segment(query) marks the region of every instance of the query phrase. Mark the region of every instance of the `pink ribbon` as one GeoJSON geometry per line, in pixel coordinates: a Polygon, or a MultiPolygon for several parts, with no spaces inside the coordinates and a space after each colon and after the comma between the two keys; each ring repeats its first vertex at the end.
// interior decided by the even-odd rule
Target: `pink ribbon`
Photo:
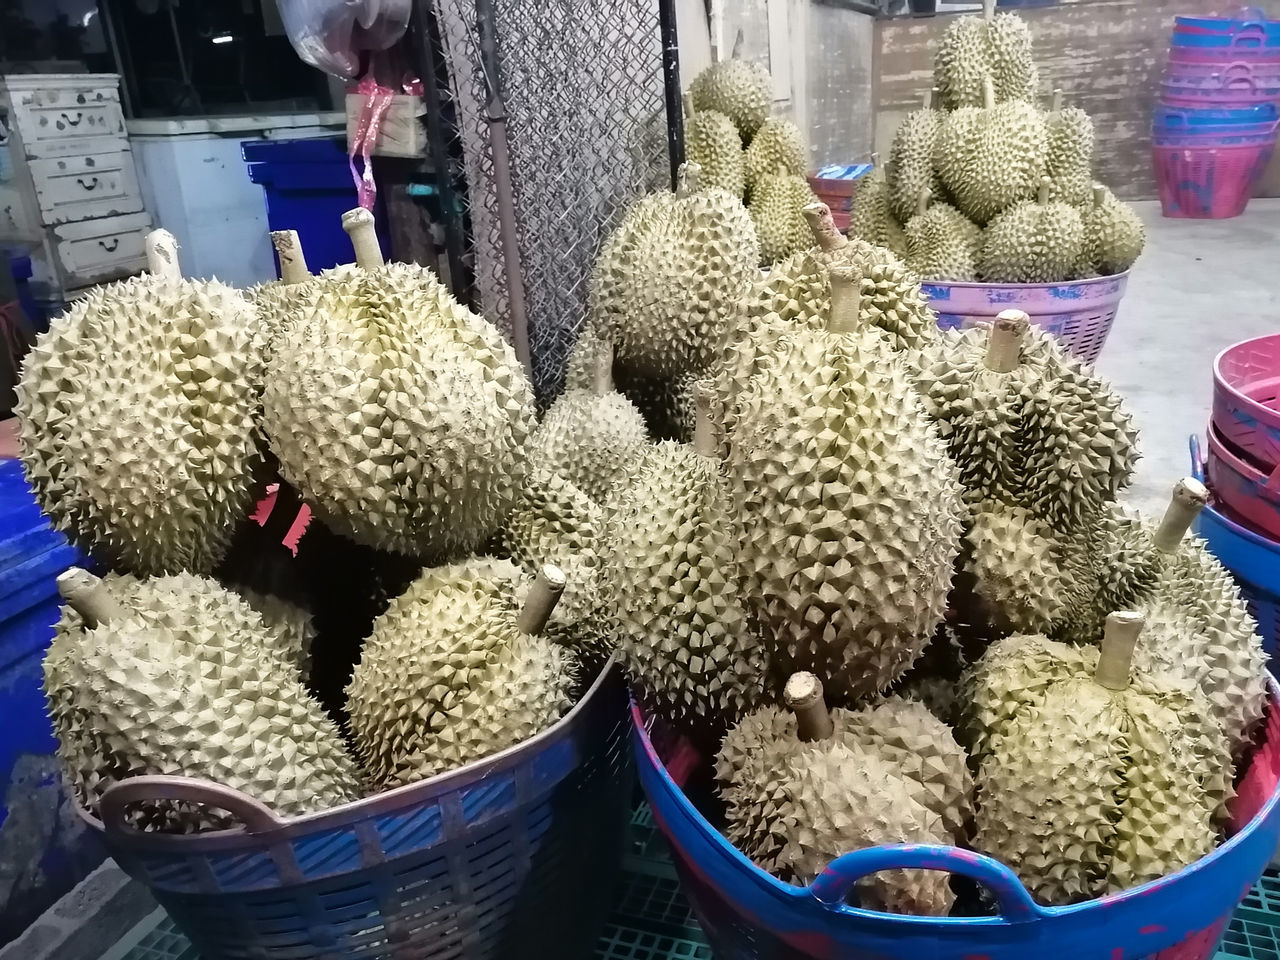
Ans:
{"type": "MultiPolygon", "coordinates": [[[[355,92],[364,98],[355,133],[349,144],[349,165],[357,191],[358,205],[366,209],[372,210],[376,201],[377,189],[372,170],[371,157],[379,135],[382,123],[396,95],[396,91],[377,82],[371,69],[357,84],[355,92]],[[357,154],[362,158],[362,170],[357,171],[356,162],[357,154]]],[[[418,78],[406,76],[402,86],[403,93],[413,96],[422,96],[423,84],[418,78]]]]}

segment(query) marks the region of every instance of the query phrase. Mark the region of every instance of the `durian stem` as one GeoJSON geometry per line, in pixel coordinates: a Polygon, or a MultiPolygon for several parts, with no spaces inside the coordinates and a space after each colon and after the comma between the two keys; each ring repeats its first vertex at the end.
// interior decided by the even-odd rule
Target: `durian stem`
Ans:
{"type": "Polygon", "coordinates": [[[706,380],[700,380],[694,385],[695,421],[693,436],[693,446],[696,453],[706,457],[718,457],[718,448],[715,426],[712,417],[712,403],[714,392],[712,384],[706,380]]]}
{"type": "Polygon", "coordinates": [[[852,268],[845,266],[829,268],[831,295],[831,302],[827,328],[831,332],[841,334],[852,332],[858,329],[860,321],[860,279],[856,277],[852,268]]]}
{"type": "Polygon", "coordinates": [[[1107,189],[1103,184],[1095,182],[1092,189],[1092,195],[1093,203],[1095,207],[1101,206],[1105,201],[1107,189]]]}
{"type": "Polygon", "coordinates": [[[353,247],[357,265],[366,270],[372,270],[382,266],[385,262],[376,234],[374,218],[370,211],[359,207],[342,214],[342,227],[349,234],[353,247]]]}
{"type": "Polygon", "coordinates": [[[1097,683],[1110,690],[1117,691],[1124,690],[1129,685],[1131,664],[1136,643],[1145,623],[1144,617],[1139,613],[1132,611],[1118,611],[1107,615],[1100,655],[1094,678],[1097,683]]]}
{"type": "Polygon", "coordinates": [[[548,563],[541,568],[518,615],[517,626],[522,633],[536,635],[542,632],[563,592],[566,584],[565,575],[561,569],[548,563]]]}
{"type": "Polygon", "coordinates": [[[935,88],[929,88],[923,94],[921,100],[921,109],[926,110],[932,110],[935,93],[935,88]]]}
{"type": "Polygon", "coordinates": [[[687,161],[680,166],[677,176],[676,196],[682,198],[690,195],[698,190],[702,171],[701,166],[695,162],[687,161]]]}
{"type": "Polygon", "coordinates": [[[992,324],[984,364],[994,372],[1007,373],[1015,369],[1020,362],[1023,344],[1029,325],[1029,317],[1025,312],[1013,309],[1000,312],[992,324]]]}
{"type": "Polygon", "coordinates": [[[940,88],[935,86],[930,90],[929,104],[929,108],[933,110],[940,110],[942,102],[942,96],[940,88]]]}
{"type": "Polygon", "coordinates": [[[994,108],[995,104],[995,95],[993,79],[989,75],[983,78],[983,105],[986,110],[990,110],[994,108]]]}
{"type": "Polygon", "coordinates": [[[1063,99],[1063,91],[1059,88],[1055,88],[1052,93],[1051,106],[1051,111],[1056,113],[1062,111],[1063,99]]]}
{"type": "Polygon", "coordinates": [[[614,383],[612,373],[614,358],[614,349],[611,341],[605,341],[601,345],[597,354],[593,370],[593,393],[597,396],[604,396],[614,390],[614,383]]]}
{"type": "Polygon", "coordinates": [[[916,214],[921,215],[927,212],[931,197],[929,187],[925,187],[921,189],[917,201],[916,214]]]}
{"type": "Polygon", "coordinates": [[[813,742],[829,739],[834,732],[834,725],[825,703],[821,683],[815,675],[805,672],[797,672],[788,679],[784,689],[784,703],[796,715],[799,738],[804,742],[813,742]]]}
{"type": "Polygon", "coordinates": [[[100,625],[123,619],[127,614],[126,608],[110,593],[103,580],[83,568],[73,567],[58,576],[56,582],[59,593],[66,601],[83,619],[88,627],[92,629],[100,625]]]}
{"type": "Polygon", "coordinates": [[[311,277],[300,242],[299,234],[295,230],[271,231],[270,236],[279,260],[283,282],[290,285],[303,282],[311,277]]]}
{"type": "Polygon", "coordinates": [[[690,119],[695,115],[696,111],[691,92],[685,92],[682,96],[682,101],[683,109],[686,119],[690,119]]]}
{"type": "Polygon", "coordinates": [[[162,228],[150,232],[145,239],[145,250],[149,273],[154,276],[169,280],[180,280],[182,276],[178,254],[178,244],[173,234],[162,228]]]}
{"type": "Polygon", "coordinates": [[[1052,181],[1050,177],[1045,176],[1041,178],[1038,190],[1037,199],[1038,204],[1043,206],[1049,202],[1052,181]]]}
{"type": "Polygon", "coordinates": [[[745,44],[745,37],[743,28],[739,28],[735,36],[735,40],[732,48],[731,57],[736,59],[740,57],[745,44]]]}
{"type": "Polygon", "coordinates": [[[996,0],[983,0],[983,19],[989,23],[994,19],[996,0]]]}
{"type": "Polygon", "coordinates": [[[1183,478],[1175,485],[1169,505],[1153,538],[1154,548],[1163,553],[1171,553],[1176,550],[1195,518],[1208,501],[1208,492],[1205,486],[1194,478],[1183,478]]]}
{"type": "Polygon", "coordinates": [[[825,203],[815,202],[806,205],[802,210],[818,245],[825,251],[835,251],[848,245],[849,241],[839,230],[836,226],[830,209],[825,203]]]}

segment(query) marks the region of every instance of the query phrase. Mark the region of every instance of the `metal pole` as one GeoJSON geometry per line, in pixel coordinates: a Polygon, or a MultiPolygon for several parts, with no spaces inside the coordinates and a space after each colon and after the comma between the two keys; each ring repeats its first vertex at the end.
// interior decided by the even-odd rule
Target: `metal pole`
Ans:
{"type": "Polygon", "coordinates": [[[486,111],[489,127],[502,250],[514,349],[527,374],[532,378],[528,325],[510,159],[506,108],[502,98],[496,21],[492,0],[476,0],[477,22],[481,59],[488,97],[486,111]]]}
{"type": "Polygon", "coordinates": [[[658,0],[662,49],[665,100],[667,123],[668,148],[672,189],[676,189],[679,169],[685,158],[685,153],[679,60],[679,51],[674,0],[658,0]]]}
{"type": "Polygon", "coordinates": [[[471,304],[472,294],[470,277],[464,258],[465,230],[461,213],[461,199],[454,187],[453,169],[448,150],[442,115],[443,104],[438,85],[439,79],[435,45],[434,17],[429,0],[419,0],[415,4],[412,35],[417,45],[419,65],[427,108],[426,118],[431,156],[445,230],[446,252],[452,292],[462,302],[471,304]]]}

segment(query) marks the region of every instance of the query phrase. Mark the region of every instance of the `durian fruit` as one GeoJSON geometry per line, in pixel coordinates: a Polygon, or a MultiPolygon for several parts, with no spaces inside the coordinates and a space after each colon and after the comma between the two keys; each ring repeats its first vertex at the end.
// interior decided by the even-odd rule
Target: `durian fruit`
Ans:
{"type": "Polygon", "coordinates": [[[615,487],[630,477],[647,442],[644,420],[633,404],[612,388],[612,348],[607,347],[597,352],[595,380],[592,390],[574,389],[563,394],[551,407],[532,438],[530,457],[533,467],[559,473],[598,504],[606,503],[615,487]]]}
{"type": "Polygon", "coordinates": [[[919,196],[914,215],[906,222],[905,231],[908,249],[907,264],[914,273],[925,279],[958,282],[971,282],[977,279],[977,258],[983,239],[983,231],[952,206],[942,202],[932,202],[926,187],[919,196]]]}
{"type": "Polygon", "coordinates": [[[228,550],[236,524],[250,514],[266,483],[258,419],[263,382],[262,339],[257,311],[240,293],[218,282],[182,279],[173,235],[155,230],[146,240],[149,273],[96,288],[50,324],[27,355],[16,390],[21,464],[36,499],[55,527],[115,569],[148,574],[212,571],[228,550]]]}
{"type": "MultiPolygon", "coordinates": [[[[951,839],[946,824],[919,798],[930,793],[895,763],[902,751],[894,749],[889,757],[880,756],[873,744],[859,740],[868,725],[842,710],[827,712],[820,681],[809,673],[796,673],[786,682],[785,699],[788,711],[766,706],[745,717],[724,739],[715,768],[719,793],[726,805],[726,835],[737,848],[764,869],[794,883],[809,884],[838,856],[856,849],[894,843],[946,844],[951,839]],[[846,722],[858,729],[845,730],[846,722]]],[[[954,901],[945,873],[919,870],[898,870],[877,873],[859,883],[860,904],[901,914],[947,915],[954,901]]]]}
{"type": "Polygon", "coordinates": [[[1051,183],[1050,199],[1077,206],[1088,204],[1091,196],[1094,131],[1092,119],[1079,107],[1063,107],[1061,90],[1054,90],[1052,108],[1046,119],[1047,144],[1046,171],[1051,183]]]}
{"type": "MultiPolygon", "coordinates": [[[[59,588],[76,615],[63,614],[45,662],[45,688],[68,777],[81,801],[92,811],[110,783],[139,773],[203,778],[240,790],[286,817],[327,809],[362,796],[360,775],[336,727],[306,690],[295,666],[261,618],[244,599],[208,579],[187,574],[107,583],[75,567],[59,577],[59,588]]],[[[183,831],[224,824],[212,811],[162,805],[142,812],[139,823],[146,828],[183,831]]]]}
{"type": "Polygon", "coordinates": [[[753,137],[745,152],[745,175],[748,198],[752,195],[763,178],[776,173],[783,173],[793,176],[804,177],[808,169],[807,154],[802,133],[792,121],[778,117],[768,118],[753,137]]]}
{"type": "Polygon", "coordinates": [[[710,110],[726,115],[735,125],[744,144],[749,143],[768,118],[772,100],[770,78],[767,70],[759,64],[735,57],[705,68],[692,82],[689,89],[694,107],[699,111],[710,110]]]}
{"type": "Polygon", "coordinates": [[[375,621],[347,690],[350,727],[356,748],[374,785],[385,789],[425,779],[491,755],[534,736],[553,725],[568,709],[574,676],[568,652],[541,635],[566,581],[557,567],[544,567],[521,609],[515,599],[523,575],[511,562],[482,557],[427,570],[375,621]]]}
{"type": "Polygon", "coordinates": [[[910,384],[906,368],[880,329],[862,320],[855,272],[845,265],[831,268],[831,306],[823,329],[796,326],[764,345],[765,357],[736,400],[728,447],[750,596],[778,673],[808,670],[821,675],[835,700],[848,701],[887,689],[916,659],[942,618],[966,511],[954,466],[910,384]]]}
{"type": "Polygon", "coordinates": [[[1084,227],[1078,210],[1062,200],[1051,200],[1051,180],[1047,176],[1042,179],[1036,200],[1017,203],[992,218],[983,234],[977,262],[978,272],[985,282],[1006,283],[1054,283],[1072,279],[1079,267],[1085,242],[1084,227]]]}
{"type": "Polygon", "coordinates": [[[604,509],[560,474],[538,467],[531,472],[505,523],[499,540],[502,551],[532,575],[549,563],[565,572],[566,586],[553,612],[546,632],[550,639],[571,645],[593,662],[600,659],[612,642],[607,622],[613,607],[613,593],[605,568],[607,545],[604,509]]]}
{"type": "MultiPolygon", "coordinates": [[[[1176,484],[1167,511],[1158,526],[1135,515],[1117,515],[1095,547],[1100,565],[1114,567],[1117,572],[1100,578],[1094,603],[1122,600],[1144,614],[1148,625],[1137,648],[1135,664],[1144,671],[1164,673],[1192,683],[1202,690],[1233,752],[1245,750],[1265,710],[1267,662],[1256,627],[1231,577],[1199,538],[1184,536],[1209,494],[1201,483],[1189,477],[1176,484]]],[[[1082,632],[1096,617],[1096,613],[1073,624],[1071,638],[1085,643],[1095,640],[1082,632]]]]}
{"type": "Polygon", "coordinates": [[[984,226],[999,214],[1018,202],[1034,198],[1046,168],[1047,134],[1042,114],[1033,104],[1018,100],[997,102],[989,77],[984,82],[984,105],[960,107],[948,115],[940,126],[935,145],[934,162],[939,178],[958,208],[975,223],[984,226]]]}
{"type": "Polygon", "coordinates": [[[994,14],[995,0],[985,0],[983,17],[964,16],[954,19],[940,40],[936,54],[934,75],[946,106],[951,109],[981,105],[983,101],[983,82],[989,77],[992,81],[997,101],[1032,101],[1038,86],[1038,72],[1033,60],[1031,38],[1026,23],[1017,15],[1010,13],[994,14]]]}
{"type": "Polygon", "coordinates": [[[813,237],[804,213],[804,208],[817,200],[804,177],[785,173],[785,167],[779,166],[776,172],[764,175],[757,181],[748,207],[759,243],[761,262],[766,266],[808,248],[812,243],[813,237]]]}
{"type": "Polygon", "coordinates": [[[685,120],[685,148],[688,161],[697,164],[701,170],[701,181],[706,187],[721,189],[741,199],[746,189],[745,158],[740,135],[732,120],[724,114],[714,110],[696,111],[691,94],[685,93],[684,98],[685,120]]]}
{"type": "Polygon", "coordinates": [[[300,238],[295,230],[271,231],[270,237],[281,268],[281,276],[279,280],[262,284],[245,291],[259,312],[262,349],[264,358],[274,352],[275,345],[283,335],[283,328],[305,316],[308,310],[314,309],[319,289],[308,269],[300,238]]]}
{"type": "Polygon", "coordinates": [[[279,638],[279,648],[288,660],[297,667],[300,677],[305,681],[309,678],[312,658],[312,645],[315,639],[316,631],[310,613],[298,605],[271,594],[263,593],[238,585],[232,588],[262,618],[264,626],[279,638]]]}
{"type": "Polygon", "coordinates": [[[926,192],[936,198],[941,198],[942,186],[934,171],[933,156],[939,127],[943,116],[937,105],[938,91],[934,89],[926,93],[921,107],[907,114],[900,123],[893,139],[887,172],[889,208],[893,216],[904,225],[918,213],[919,197],[926,192]]]}
{"type": "Polygon", "coordinates": [[[612,348],[606,337],[602,336],[592,321],[588,319],[583,322],[567,360],[564,391],[577,389],[588,390],[593,387],[598,356],[607,348],[612,352],[612,348]]]}
{"type": "Polygon", "coordinates": [[[1144,619],[1134,612],[1111,614],[1101,651],[1086,650],[1093,673],[1073,671],[1069,677],[1052,681],[992,732],[988,754],[979,769],[975,848],[1008,863],[1033,895],[1047,904],[1062,905],[1120,891],[1162,877],[1207,855],[1217,844],[1215,820],[1222,802],[1223,771],[1230,771],[1230,758],[1219,732],[1215,729],[1203,696],[1192,686],[1131,672],[1131,658],[1144,619]]]}
{"type": "Polygon", "coordinates": [[[670,378],[708,367],[758,274],[759,249],[752,220],[738,197],[716,189],[698,190],[699,167],[685,163],[678,192],[649,195],[629,206],[620,224],[605,241],[595,265],[590,294],[589,314],[599,334],[612,340],[618,362],[637,374],[670,378]]]}
{"type": "Polygon", "coordinates": [[[889,188],[884,169],[878,166],[860,179],[853,198],[850,216],[849,236],[886,249],[899,258],[907,257],[908,247],[904,231],[893,215],[889,205],[889,188]]]}
{"type": "Polygon", "coordinates": [[[962,482],[971,502],[996,501],[1025,508],[1058,535],[1080,531],[1114,498],[1129,480],[1136,462],[1136,431],[1117,394],[1077,360],[1067,355],[1050,334],[1030,327],[1026,313],[1014,310],[1002,312],[988,331],[979,328],[947,333],[921,351],[915,373],[916,385],[958,465],[962,482]]]}
{"type": "Polygon", "coordinates": [[[1140,255],[1145,244],[1145,229],[1141,220],[1130,206],[1116,199],[1106,187],[1095,183],[1092,192],[1092,204],[1083,208],[1084,250],[1083,259],[1089,270],[1105,276],[1123,272],[1129,269],[1140,255]]]}
{"type": "Polygon", "coordinates": [[[358,208],[342,217],[352,238],[359,266],[334,268],[315,280],[322,290],[311,314],[288,327],[270,363],[264,397],[263,423],[284,479],[296,488],[328,526],[361,544],[401,553],[434,558],[475,550],[494,533],[516,495],[527,468],[525,445],[535,423],[532,390],[511,348],[494,326],[458,303],[431,272],[417,265],[383,263],[369,212],[358,208]]]}
{"type": "Polygon", "coordinates": [[[701,384],[697,392],[698,420],[693,445],[663,442],[647,449],[634,478],[608,506],[610,538],[613,548],[606,577],[616,585],[615,603],[620,657],[637,697],[684,732],[716,745],[726,729],[764,699],[766,658],[762,645],[748,617],[740,579],[730,491],[720,463],[712,419],[710,384],[701,384]]]}

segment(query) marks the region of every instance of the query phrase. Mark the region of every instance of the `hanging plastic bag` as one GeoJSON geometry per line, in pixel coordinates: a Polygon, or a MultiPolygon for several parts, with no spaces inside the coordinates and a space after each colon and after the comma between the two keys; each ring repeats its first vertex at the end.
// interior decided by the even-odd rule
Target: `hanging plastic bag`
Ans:
{"type": "Polygon", "coordinates": [[[412,0],[279,0],[279,11],[289,39],[301,59],[327,73],[351,80],[359,74],[362,52],[387,50],[403,36],[410,17],[412,0]]]}

